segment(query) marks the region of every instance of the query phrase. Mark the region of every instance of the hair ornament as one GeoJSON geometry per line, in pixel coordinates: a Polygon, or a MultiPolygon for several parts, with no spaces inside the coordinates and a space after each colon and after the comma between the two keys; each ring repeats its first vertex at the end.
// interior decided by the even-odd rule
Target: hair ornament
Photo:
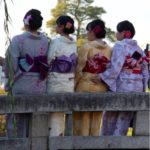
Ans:
{"type": "Polygon", "coordinates": [[[25,25],[29,25],[29,21],[33,18],[31,17],[33,16],[29,15],[23,20],[25,25]]]}
{"type": "Polygon", "coordinates": [[[124,31],[124,37],[127,38],[131,38],[131,32],[129,31],[124,31]]]}
{"type": "Polygon", "coordinates": [[[102,30],[102,28],[101,27],[97,25],[97,26],[94,27],[93,32],[97,34],[98,32],[99,34],[102,30]]]}
{"type": "Polygon", "coordinates": [[[68,22],[67,21],[65,28],[70,29],[72,27],[72,23],[68,22]]]}

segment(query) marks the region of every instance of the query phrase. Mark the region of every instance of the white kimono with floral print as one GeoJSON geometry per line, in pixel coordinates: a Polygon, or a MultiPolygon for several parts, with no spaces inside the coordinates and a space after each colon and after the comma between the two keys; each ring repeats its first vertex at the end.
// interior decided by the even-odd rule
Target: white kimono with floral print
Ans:
{"type": "Polygon", "coordinates": [[[127,39],[117,42],[113,48],[113,51],[111,61],[111,67],[105,71],[105,72],[100,75],[101,79],[107,83],[111,90],[115,92],[141,92],[145,91],[146,86],[148,81],[149,76],[148,69],[148,65],[146,62],[142,63],[141,70],[142,71],[141,74],[133,74],[132,72],[124,71],[123,68],[124,63],[127,55],[132,56],[132,54],[136,51],[137,51],[143,56],[141,57],[145,57],[144,51],[138,46],[136,41],[128,39],[127,39]]]}
{"type": "MultiPolygon", "coordinates": [[[[124,64],[126,60],[127,56],[132,56],[135,51],[136,51],[141,54],[142,58],[146,57],[145,56],[144,51],[138,46],[136,41],[129,39],[124,39],[124,40],[117,42],[113,48],[113,51],[111,61],[111,67],[108,69],[103,73],[99,75],[102,80],[108,85],[111,91],[116,92],[141,92],[145,91],[149,76],[148,69],[148,65],[145,60],[140,66],[141,73],[137,74],[132,73],[132,70],[131,72],[124,69],[124,64]]],[[[113,111],[115,112],[108,111],[110,112],[104,112],[103,115],[103,120],[101,132],[101,135],[126,135],[132,119],[133,119],[134,113],[132,112],[118,112],[113,111]]]]}

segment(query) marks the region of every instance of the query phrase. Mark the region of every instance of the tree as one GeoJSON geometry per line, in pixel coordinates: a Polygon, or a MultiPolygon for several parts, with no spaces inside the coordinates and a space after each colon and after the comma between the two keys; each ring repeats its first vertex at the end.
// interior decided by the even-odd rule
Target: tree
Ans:
{"type": "MultiPolygon", "coordinates": [[[[4,30],[6,34],[6,45],[8,45],[10,41],[9,30],[9,25],[7,24],[11,23],[11,18],[8,11],[7,1],[5,0],[1,0],[0,3],[0,5],[3,5],[4,9],[4,30]]],[[[11,0],[12,4],[14,2],[11,0]]]]}
{"type": "Polygon", "coordinates": [[[48,21],[47,22],[47,27],[51,29],[51,30],[52,35],[55,31],[55,24],[56,20],[60,15],[64,15],[67,14],[66,9],[66,7],[65,0],[58,0],[57,4],[55,8],[51,10],[52,18],[48,21]]]}
{"type": "MultiPolygon", "coordinates": [[[[47,22],[47,27],[51,28],[52,34],[54,30],[54,28],[55,22],[58,16],[66,14],[72,16],[77,23],[76,34],[77,39],[81,39],[85,37],[85,23],[86,25],[88,21],[95,19],[101,19],[102,14],[106,13],[106,12],[102,7],[92,6],[92,2],[93,4],[94,0],[58,0],[58,2],[55,8],[51,10],[52,14],[52,18],[47,22]]],[[[114,41],[114,32],[109,28],[107,28],[108,34],[107,33],[107,37],[110,41],[114,41]]]]}
{"type": "MultiPolygon", "coordinates": [[[[8,9],[7,1],[5,0],[0,0],[0,5],[2,5],[4,10],[4,22],[3,20],[4,25],[4,29],[6,37],[6,47],[10,42],[9,27],[9,25],[11,22],[11,18],[9,14],[8,9]]],[[[0,56],[0,66],[2,66],[4,62],[4,58],[0,56]]],[[[14,2],[11,0],[12,4],[14,2]]]]}

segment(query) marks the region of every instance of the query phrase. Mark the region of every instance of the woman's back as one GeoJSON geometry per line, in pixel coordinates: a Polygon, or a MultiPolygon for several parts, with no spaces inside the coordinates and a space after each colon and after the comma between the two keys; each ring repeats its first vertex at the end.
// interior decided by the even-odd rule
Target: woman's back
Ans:
{"type": "MultiPolygon", "coordinates": [[[[104,42],[92,41],[85,44],[84,48],[79,50],[78,53],[78,64],[76,71],[77,75],[76,76],[76,91],[79,92],[98,92],[107,91],[108,89],[105,83],[99,82],[98,84],[91,81],[93,80],[90,80],[97,74],[95,73],[94,72],[94,67],[93,70],[93,74],[92,71],[92,67],[90,68],[91,70],[85,71],[84,70],[85,67],[87,62],[91,60],[92,61],[96,55],[104,56],[105,57],[109,60],[110,60],[111,54],[111,48],[104,42]]],[[[100,63],[102,63],[101,61],[100,63]]]]}
{"type": "Polygon", "coordinates": [[[42,33],[38,32],[38,29],[41,28],[43,18],[40,11],[35,9],[31,9],[25,14],[24,19],[23,19],[25,32],[21,34],[14,37],[13,38],[10,44],[6,53],[5,73],[7,78],[8,78],[8,85],[7,83],[6,88],[8,91],[12,90],[13,94],[27,94],[27,93],[31,94],[45,93],[46,91],[46,80],[44,80],[46,76],[46,72],[48,72],[47,54],[48,46],[48,40],[42,33]]]}
{"type": "MultiPolygon", "coordinates": [[[[31,57],[31,60],[29,61],[33,61],[35,58],[36,57],[41,56],[45,56],[47,55],[48,45],[48,41],[46,37],[41,34],[37,35],[34,35],[28,32],[26,32],[22,34],[15,37],[14,38],[13,42],[12,40],[12,45],[17,46],[12,49],[10,48],[9,52],[12,53],[13,53],[14,57],[20,56],[18,57],[23,58],[27,57],[25,56],[27,55],[31,57]]],[[[15,65],[15,63],[12,64],[14,64],[13,68],[14,68],[15,75],[18,76],[17,79],[14,84],[12,90],[13,93],[16,94],[27,93],[32,94],[45,93],[46,91],[46,80],[40,80],[39,77],[39,73],[37,72],[24,72],[19,75],[16,74],[19,74],[20,69],[18,69],[18,65],[15,65]]]]}
{"type": "MultiPolygon", "coordinates": [[[[62,72],[62,73],[55,69],[50,72],[49,71],[48,80],[48,92],[53,92],[51,91],[58,92],[73,92],[74,90],[74,72],[65,72],[67,73],[62,72]]],[[[59,38],[55,39],[51,42],[51,44],[48,57],[50,59],[47,61],[51,62],[57,58],[64,57],[62,58],[66,60],[65,61],[70,58],[70,56],[75,54],[76,56],[76,45],[75,41],[64,37],[65,36],[60,36],[59,38]]],[[[58,64],[58,59],[57,62],[58,64]]],[[[60,68],[60,65],[59,66],[60,68]]]]}

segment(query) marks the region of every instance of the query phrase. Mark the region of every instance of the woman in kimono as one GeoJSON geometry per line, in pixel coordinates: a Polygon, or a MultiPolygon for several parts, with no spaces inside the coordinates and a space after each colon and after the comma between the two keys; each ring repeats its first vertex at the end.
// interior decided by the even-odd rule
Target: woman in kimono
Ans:
{"type": "MultiPolygon", "coordinates": [[[[114,45],[111,60],[111,66],[104,73],[100,73],[99,76],[99,80],[103,81],[108,85],[110,90],[114,92],[145,92],[146,87],[149,75],[148,74],[148,66],[147,59],[145,55],[143,50],[139,47],[136,41],[132,39],[135,35],[135,31],[134,27],[132,23],[126,20],[119,23],[118,23],[117,27],[117,31],[116,35],[118,42],[114,45]]],[[[133,112],[113,112],[109,111],[111,112],[105,112],[103,116],[103,120],[102,129],[101,135],[126,135],[127,133],[128,128],[132,119],[133,119],[133,112]]]]}
{"type": "MultiPolygon", "coordinates": [[[[40,11],[35,9],[30,9],[26,14],[23,20],[25,32],[21,34],[14,37],[13,38],[10,44],[6,53],[5,66],[5,74],[8,79],[8,82],[5,88],[8,91],[13,93],[11,94],[39,94],[46,93],[46,79],[48,72],[47,52],[48,50],[48,39],[42,33],[38,32],[38,29],[42,26],[42,22],[43,18],[40,11]]],[[[17,136],[22,137],[22,136],[26,136],[27,125],[25,124],[27,123],[25,119],[24,114],[16,114],[15,116],[17,123],[17,136]]],[[[7,126],[8,132],[8,136],[14,136],[15,133],[13,131],[14,129],[12,121],[13,119],[13,115],[8,115],[8,128],[7,126]]]]}
{"type": "MultiPolygon", "coordinates": [[[[51,43],[48,55],[48,59],[50,68],[48,77],[47,92],[47,93],[56,92],[74,92],[74,80],[75,72],[76,60],[76,56],[77,48],[75,40],[69,35],[75,32],[74,24],[74,20],[69,16],[60,16],[56,21],[56,31],[60,36],[52,40],[51,43]]],[[[49,124],[50,132],[50,136],[59,136],[64,135],[65,125],[65,115],[64,113],[60,113],[56,112],[58,113],[51,113],[50,118],[49,124]]]]}
{"type": "MultiPolygon", "coordinates": [[[[105,29],[105,25],[103,21],[98,19],[99,20],[93,20],[92,22],[88,23],[87,28],[86,26],[88,42],[84,44],[82,48],[78,50],[78,59],[76,71],[76,80],[75,78],[76,84],[75,91],[78,92],[106,92],[108,89],[107,85],[103,82],[95,83],[91,80],[94,76],[105,71],[109,65],[110,61],[111,53],[111,49],[103,40],[105,37],[106,33],[105,29]]],[[[98,136],[100,131],[101,118],[102,114],[101,112],[74,112],[74,135],[78,135],[87,136],[91,135],[92,136],[98,136]]]]}

